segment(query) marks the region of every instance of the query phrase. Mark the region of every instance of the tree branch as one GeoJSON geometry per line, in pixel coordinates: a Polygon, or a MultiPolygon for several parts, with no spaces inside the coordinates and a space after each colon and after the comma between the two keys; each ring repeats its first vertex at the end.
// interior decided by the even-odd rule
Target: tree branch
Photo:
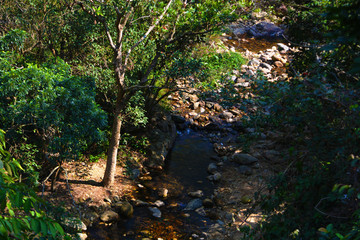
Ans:
{"type": "Polygon", "coordinates": [[[164,8],[163,12],[152,26],[150,26],[146,33],[142,36],[138,42],[136,43],[129,49],[125,58],[125,67],[127,64],[127,62],[132,51],[134,49],[144,40],[146,39],[146,38],[159,23],[165,15],[170,6],[173,1],[174,0],[170,0],[165,8],[164,8]]]}
{"type": "Polygon", "coordinates": [[[96,15],[97,14],[93,11],[86,9],[85,5],[81,1],[77,1],[74,3],[77,3],[81,7],[83,11],[92,16],[97,20],[102,23],[105,29],[106,34],[111,47],[112,47],[113,50],[116,50],[116,47],[111,36],[108,26],[105,19],[103,17],[96,15]]]}

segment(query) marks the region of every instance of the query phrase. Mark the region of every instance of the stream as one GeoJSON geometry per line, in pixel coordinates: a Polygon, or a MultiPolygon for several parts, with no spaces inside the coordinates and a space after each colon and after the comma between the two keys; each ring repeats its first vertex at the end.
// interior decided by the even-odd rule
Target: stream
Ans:
{"type": "MultiPolygon", "coordinates": [[[[216,184],[206,178],[210,175],[207,170],[212,158],[217,156],[212,143],[204,132],[196,132],[187,128],[182,132],[178,132],[175,143],[165,162],[164,170],[147,176],[141,176],[138,180],[138,190],[135,196],[136,201],[130,203],[134,206],[133,218],[122,220],[110,225],[100,224],[88,229],[87,233],[90,239],[94,240],[107,239],[111,240],[124,239],[139,239],[146,240],[155,239],[159,240],[166,239],[208,239],[206,232],[214,226],[220,226],[224,229],[224,222],[208,218],[210,209],[204,209],[204,199],[209,200],[213,194],[216,184]],[[201,203],[190,210],[185,209],[195,200],[201,203]],[[196,197],[190,197],[188,192],[194,192],[199,190],[203,193],[196,197]]],[[[278,42],[245,37],[235,40],[230,36],[224,36],[228,39],[226,45],[240,51],[247,49],[255,52],[245,69],[247,73],[260,70],[266,73],[264,67],[269,67],[268,75],[286,67],[270,65],[279,60],[286,62],[286,49],[281,52],[275,49],[278,42]]],[[[287,48],[279,45],[277,47],[287,48]]],[[[237,131],[232,130],[237,135],[237,131]]],[[[224,120],[221,124],[225,124],[224,120]]]]}
{"type": "Polygon", "coordinates": [[[166,160],[164,172],[152,175],[152,177],[140,181],[138,193],[136,197],[138,199],[138,206],[134,206],[134,212],[133,217],[127,220],[123,220],[110,226],[97,227],[89,229],[89,239],[109,239],[113,240],[120,239],[188,239],[192,237],[199,238],[203,235],[203,231],[210,225],[217,222],[206,217],[201,212],[184,210],[187,205],[193,198],[189,197],[187,193],[200,190],[204,193],[201,199],[210,198],[214,188],[214,184],[207,179],[207,167],[211,161],[211,157],[216,155],[213,149],[212,143],[204,136],[200,133],[188,129],[183,132],[179,132],[174,145],[166,160]],[[161,213],[161,218],[153,217],[148,205],[139,204],[147,202],[155,203],[161,201],[164,206],[157,207],[161,213]],[[160,191],[167,191],[167,197],[161,196],[160,191]]]}

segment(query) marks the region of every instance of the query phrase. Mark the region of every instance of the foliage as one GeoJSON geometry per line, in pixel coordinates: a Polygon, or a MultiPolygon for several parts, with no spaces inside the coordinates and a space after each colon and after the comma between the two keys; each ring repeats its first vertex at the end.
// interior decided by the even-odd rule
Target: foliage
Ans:
{"type": "MultiPolygon", "coordinates": [[[[63,239],[65,235],[64,231],[60,225],[46,214],[44,207],[46,205],[44,201],[38,197],[34,191],[26,185],[19,182],[19,173],[23,170],[18,161],[12,158],[9,152],[5,150],[5,132],[0,129],[0,182],[1,186],[0,191],[0,235],[1,239],[63,239]]],[[[65,237],[66,240],[71,238],[65,237]]]]}
{"type": "Polygon", "coordinates": [[[92,143],[101,140],[103,136],[102,130],[106,125],[106,116],[94,101],[95,95],[94,89],[95,87],[93,79],[89,78],[71,76],[70,67],[63,61],[58,59],[39,66],[35,64],[29,64],[20,67],[10,63],[9,57],[5,54],[0,60],[4,67],[0,72],[0,93],[1,97],[0,106],[0,121],[8,133],[14,143],[13,145],[17,144],[25,138],[31,140],[30,144],[35,144],[41,149],[42,154],[55,153],[60,153],[62,159],[75,155],[92,143]],[[10,120],[8,116],[13,116],[10,120]]]}

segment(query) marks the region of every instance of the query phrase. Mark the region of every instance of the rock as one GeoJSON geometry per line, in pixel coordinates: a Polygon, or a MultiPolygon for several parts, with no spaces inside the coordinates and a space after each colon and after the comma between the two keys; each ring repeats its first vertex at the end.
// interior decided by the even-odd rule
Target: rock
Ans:
{"type": "Polygon", "coordinates": [[[191,107],[191,109],[195,110],[199,108],[200,103],[198,102],[193,102],[190,107],[191,107]]]}
{"type": "Polygon", "coordinates": [[[153,205],[157,207],[161,207],[166,205],[165,204],[164,202],[160,200],[156,200],[153,205]]]}
{"type": "Polygon", "coordinates": [[[88,236],[86,235],[88,234],[82,233],[77,233],[77,236],[79,240],[86,240],[88,236]]]}
{"type": "Polygon", "coordinates": [[[284,160],[281,157],[281,156],[280,152],[279,152],[275,150],[268,150],[264,151],[264,157],[269,160],[273,162],[281,162],[284,160]]]}
{"type": "Polygon", "coordinates": [[[147,208],[151,211],[152,215],[153,216],[157,218],[161,218],[161,214],[162,215],[160,210],[158,208],[154,207],[149,207],[147,208]]]}
{"type": "Polygon", "coordinates": [[[172,115],[171,116],[171,117],[174,122],[178,124],[185,123],[186,121],[187,120],[183,117],[179,115],[174,115],[176,114],[172,115]]]}
{"type": "Polygon", "coordinates": [[[245,196],[241,197],[240,201],[244,204],[247,204],[252,202],[252,199],[248,196],[245,196]]]}
{"type": "Polygon", "coordinates": [[[191,211],[201,207],[202,206],[202,202],[201,199],[197,198],[198,199],[194,199],[190,201],[187,205],[184,210],[187,211],[191,211]]]}
{"type": "Polygon", "coordinates": [[[282,62],[280,61],[275,61],[274,64],[277,68],[280,68],[284,66],[282,62]]]}
{"type": "Polygon", "coordinates": [[[194,103],[199,101],[199,99],[197,95],[191,94],[193,95],[189,95],[188,98],[189,102],[194,103]]]}
{"type": "Polygon", "coordinates": [[[214,174],[217,170],[217,165],[214,163],[210,163],[207,169],[208,172],[212,174],[214,174]]]}
{"type": "Polygon", "coordinates": [[[229,119],[233,117],[233,114],[232,113],[228,111],[224,111],[224,112],[220,114],[220,118],[225,119],[229,119]]]}
{"type": "Polygon", "coordinates": [[[214,105],[214,110],[218,112],[222,111],[223,109],[223,108],[220,104],[216,103],[214,105]]]}
{"type": "Polygon", "coordinates": [[[250,85],[250,83],[248,82],[244,82],[242,83],[238,83],[234,84],[234,87],[249,87],[250,85]]]}
{"type": "Polygon", "coordinates": [[[279,61],[283,64],[285,64],[287,62],[285,58],[284,58],[280,55],[278,54],[276,54],[272,56],[272,60],[275,61],[279,61]]]}
{"type": "Polygon", "coordinates": [[[206,102],[205,105],[208,109],[212,109],[213,108],[215,103],[211,102],[206,102]]]}
{"type": "Polygon", "coordinates": [[[113,205],[113,206],[118,213],[123,217],[127,218],[131,218],[133,214],[133,207],[129,202],[123,201],[125,202],[119,202],[113,205]]]}
{"type": "Polygon", "coordinates": [[[200,198],[204,196],[202,195],[204,195],[202,190],[196,190],[198,191],[190,192],[188,194],[189,196],[195,198],[200,198]]]}
{"type": "Polygon", "coordinates": [[[237,167],[239,168],[237,169],[239,173],[244,175],[249,176],[252,174],[252,169],[250,167],[246,166],[239,166],[241,167],[237,167]]]}
{"type": "Polygon", "coordinates": [[[107,223],[114,222],[118,220],[119,220],[119,214],[113,211],[109,210],[107,211],[106,211],[100,215],[100,220],[103,222],[107,223]]]}
{"type": "Polygon", "coordinates": [[[78,219],[74,217],[68,217],[70,218],[65,218],[62,223],[62,225],[64,225],[65,230],[67,230],[69,232],[77,232],[86,231],[87,229],[85,223],[78,219]]]}
{"type": "Polygon", "coordinates": [[[104,202],[107,202],[111,204],[112,201],[108,198],[104,198],[104,202]]]}
{"type": "Polygon", "coordinates": [[[221,174],[218,172],[214,173],[214,174],[207,177],[210,181],[212,181],[216,182],[220,180],[221,178],[221,174]]]}
{"type": "Polygon", "coordinates": [[[232,161],[241,165],[250,165],[255,163],[258,162],[258,159],[248,154],[240,153],[236,153],[231,157],[231,161],[232,161]]]}
{"type": "Polygon", "coordinates": [[[203,207],[201,207],[195,210],[195,212],[199,214],[201,216],[205,217],[206,215],[206,213],[203,207]]]}
{"type": "Polygon", "coordinates": [[[257,24],[256,24],[249,28],[248,33],[249,34],[257,38],[280,38],[281,36],[284,32],[281,28],[277,26],[273,23],[267,22],[261,22],[257,24]]]}
{"type": "Polygon", "coordinates": [[[259,59],[253,58],[255,59],[250,60],[248,64],[248,65],[257,67],[258,65],[259,67],[260,63],[259,59]]]}
{"type": "Polygon", "coordinates": [[[214,203],[211,199],[207,198],[205,199],[204,199],[202,203],[205,208],[212,208],[214,205],[214,203]]]}
{"type": "Polygon", "coordinates": [[[135,206],[148,206],[151,205],[147,202],[145,202],[141,200],[136,200],[135,202],[135,206]]]}
{"type": "Polygon", "coordinates": [[[283,51],[288,51],[290,48],[286,45],[282,43],[277,43],[278,48],[280,51],[285,50],[283,51]]]}
{"type": "Polygon", "coordinates": [[[260,65],[260,67],[267,69],[271,71],[272,70],[272,66],[270,64],[262,62],[260,65]]]}
{"type": "Polygon", "coordinates": [[[254,19],[262,19],[266,17],[268,15],[267,12],[259,11],[253,11],[251,14],[251,18],[254,19]]]}
{"type": "Polygon", "coordinates": [[[211,131],[218,131],[220,128],[218,124],[213,122],[212,122],[210,123],[209,123],[204,126],[204,130],[211,131]]]}
{"type": "Polygon", "coordinates": [[[158,195],[163,198],[167,198],[168,196],[169,190],[165,188],[160,188],[162,189],[159,189],[158,195]]]}

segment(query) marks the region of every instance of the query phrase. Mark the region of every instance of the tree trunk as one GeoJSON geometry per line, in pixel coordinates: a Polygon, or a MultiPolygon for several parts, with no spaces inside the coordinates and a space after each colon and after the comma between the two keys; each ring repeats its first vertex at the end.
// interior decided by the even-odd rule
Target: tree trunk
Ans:
{"type": "Polygon", "coordinates": [[[102,182],[103,186],[108,187],[113,183],[116,171],[117,158],[120,139],[121,137],[122,116],[123,104],[123,99],[124,95],[122,91],[120,89],[117,98],[113,123],[110,142],[108,152],[106,167],[103,180],[102,182]]]}
{"type": "Polygon", "coordinates": [[[114,117],[111,136],[108,152],[106,167],[103,180],[103,186],[108,187],[113,183],[115,175],[116,170],[117,158],[118,151],[120,138],[121,138],[121,134],[120,134],[122,122],[121,115],[121,109],[120,112],[116,108],[116,113],[114,117]]]}

